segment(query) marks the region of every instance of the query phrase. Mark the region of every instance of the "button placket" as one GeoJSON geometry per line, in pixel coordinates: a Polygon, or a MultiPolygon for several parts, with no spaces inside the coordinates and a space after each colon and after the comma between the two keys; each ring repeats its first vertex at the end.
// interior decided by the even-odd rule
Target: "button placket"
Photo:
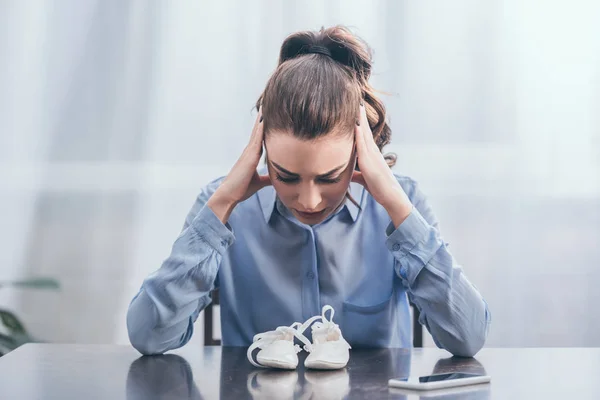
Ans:
{"type": "Polygon", "coordinates": [[[308,226],[308,232],[310,236],[310,240],[309,244],[310,248],[310,262],[306,262],[307,268],[304,273],[303,286],[303,313],[305,318],[307,319],[319,313],[319,297],[320,297],[318,285],[317,272],[316,274],[318,261],[317,257],[316,240],[316,236],[314,230],[308,226]]]}

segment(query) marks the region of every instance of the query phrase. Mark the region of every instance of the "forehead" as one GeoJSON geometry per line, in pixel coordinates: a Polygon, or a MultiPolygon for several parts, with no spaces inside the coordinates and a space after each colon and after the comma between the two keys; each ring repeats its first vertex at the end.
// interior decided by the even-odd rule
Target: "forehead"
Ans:
{"type": "Polygon", "coordinates": [[[353,136],[349,135],[326,135],[317,139],[309,141],[299,139],[290,134],[284,133],[270,133],[265,140],[265,145],[269,160],[276,163],[287,170],[302,175],[316,175],[323,174],[329,171],[349,162],[354,147],[353,136]]]}

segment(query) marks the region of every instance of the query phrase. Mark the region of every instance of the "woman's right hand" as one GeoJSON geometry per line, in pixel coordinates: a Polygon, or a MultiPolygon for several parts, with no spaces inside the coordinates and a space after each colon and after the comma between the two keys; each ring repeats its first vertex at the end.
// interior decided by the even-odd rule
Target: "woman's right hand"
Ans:
{"type": "Polygon", "coordinates": [[[262,109],[260,109],[255,122],[249,143],[229,173],[206,204],[224,224],[227,222],[231,213],[237,204],[247,199],[259,190],[272,184],[268,175],[264,176],[258,175],[257,168],[262,153],[263,137],[262,109]]]}

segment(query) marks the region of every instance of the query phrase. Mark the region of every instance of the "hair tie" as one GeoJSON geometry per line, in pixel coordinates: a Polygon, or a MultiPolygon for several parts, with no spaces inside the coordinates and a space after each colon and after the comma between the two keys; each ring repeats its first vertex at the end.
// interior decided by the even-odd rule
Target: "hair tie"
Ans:
{"type": "Polygon", "coordinates": [[[322,54],[327,56],[332,58],[332,54],[328,48],[322,46],[314,45],[310,45],[307,50],[307,53],[318,54],[322,54]]]}

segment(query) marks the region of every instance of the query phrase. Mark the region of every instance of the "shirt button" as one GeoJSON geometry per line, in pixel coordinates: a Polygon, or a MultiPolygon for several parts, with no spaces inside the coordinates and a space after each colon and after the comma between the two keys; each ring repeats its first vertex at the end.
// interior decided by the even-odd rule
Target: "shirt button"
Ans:
{"type": "Polygon", "coordinates": [[[396,251],[400,250],[400,244],[396,243],[394,243],[393,248],[394,251],[396,251]]]}
{"type": "Polygon", "coordinates": [[[307,278],[312,280],[313,278],[314,280],[315,276],[313,272],[311,272],[313,271],[309,272],[306,274],[307,278]]]}

